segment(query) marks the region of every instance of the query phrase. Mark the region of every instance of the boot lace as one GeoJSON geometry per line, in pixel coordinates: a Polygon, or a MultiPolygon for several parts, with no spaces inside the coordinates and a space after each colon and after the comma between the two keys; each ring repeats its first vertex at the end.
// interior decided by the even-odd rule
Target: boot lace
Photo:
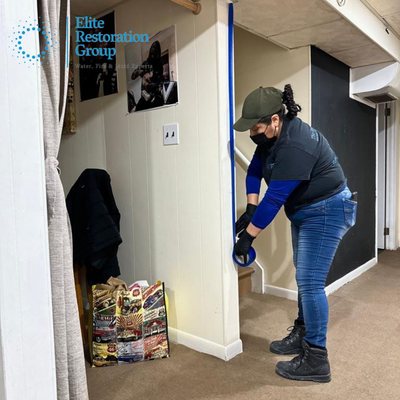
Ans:
{"type": "Polygon", "coordinates": [[[288,327],[287,330],[287,331],[291,332],[283,339],[283,341],[288,343],[292,342],[295,338],[299,330],[299,327],[293,325],[293,326],[288,327]]]}
{"type": "Polygon", "coordinates": [[[307,348],[303,348],[298,356],[294,357],[291,361],[291,362],[294,366],[296,369],[300,367],[304,361],[306,361],[309,355],[309,349],[307,348]]]}

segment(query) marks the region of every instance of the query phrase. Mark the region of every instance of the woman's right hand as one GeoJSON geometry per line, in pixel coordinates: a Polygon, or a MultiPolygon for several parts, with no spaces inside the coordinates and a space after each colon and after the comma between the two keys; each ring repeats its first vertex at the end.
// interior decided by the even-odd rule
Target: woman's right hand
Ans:
{"type": "Polygon", "coordinates": [[[239,257],[243,257],[244,263],[247,263],[251,246],[255,238],[251,235],[245,230],[241,233],[239,240],[235,243],[234,248],[234,252],[235,256],[239,257]]]}

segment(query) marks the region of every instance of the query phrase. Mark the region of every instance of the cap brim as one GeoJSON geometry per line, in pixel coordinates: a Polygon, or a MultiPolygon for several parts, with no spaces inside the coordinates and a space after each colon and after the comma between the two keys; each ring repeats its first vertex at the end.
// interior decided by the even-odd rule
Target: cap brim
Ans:
{"type": "Polygon", "coordinates": [[[248,130],[259,121],[259,118],[253,119],[246,119],[242,117],[237,121],[234,123],[233,128],[237,131],[243,132],[248,130]]]}

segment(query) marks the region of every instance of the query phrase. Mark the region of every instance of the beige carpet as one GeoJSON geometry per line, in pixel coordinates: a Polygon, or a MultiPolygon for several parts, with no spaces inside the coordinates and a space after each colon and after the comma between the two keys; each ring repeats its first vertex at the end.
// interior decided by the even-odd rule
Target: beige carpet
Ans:
{"type": "Polygon", "coordinates": [[[217,399],[249,400],[254,399],[287,400],[291,399],[324,400],[332,399],[341,400],[353,399],[360,400],[400,400],[400,251],[380,253],[378,265],[354,281],[346,285],[329,297],[331,317],[328,338],[328,348],[332,370],[332,382],[325,384],[289,381],[276,375],[274,369],[277,361],[290,358],[271,354],[268,350],[269,342],[282,336],[295,316],[296,306],[294,302],[271,296],[252,294],[241,299],[241,328],[244,352],[229,362],[196,352],[179,345],[172,345],[171,358],[139,363],[132,365],[94,369],[88,368],[88,381],[91,400],[130,400],[159,399],[166,400],[217,399]]]}

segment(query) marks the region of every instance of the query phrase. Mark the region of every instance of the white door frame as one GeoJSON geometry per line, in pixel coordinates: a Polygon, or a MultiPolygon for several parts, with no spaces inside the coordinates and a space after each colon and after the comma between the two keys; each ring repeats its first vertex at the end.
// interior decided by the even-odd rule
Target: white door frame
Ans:
{"type": "MultiPolygon", "coordinates": [[[[387,116],[386,137],[387,144],[386,161],[386,211],[384,227],[389,228],[389,232],[386,238],[385,248],[389,250],[396,250],[398,247],[398,237],[397,233],[398,219],[398,143],[397,135],[396,120],[396,102],[385,103],[391,114],[387,116]]],[[[383,104],[379,104],[377,108],[377,134],[378,136],[379,125],[378,121],[380,112],[386,106],[383,104]]],[[[377,171],[380,163],[385,162],[378,157],[379,152],[377,148],[377,171]]],[[[377,181],[377,197],[378,195],[378,179],[377,181]]],[[[376,227],[378,228],[378,213],[376,227]]],[[[377,237],[382,233],[377,231],[377,237]]]]}
{"type": "Polygon", "coordinates": [[[376,246],[377,250],[386,248],[386,237],[384,233],[385,227],[387,227],[386,216],[386,184],[387,186],[386,180],[387,158],[386,156],[387,142],[386,123],[384,114],[385,110],[385,104],[377,104],[376,109],[376,170],[377,177],[376,182],[376,246]]]}
{"type": "Polygon", "coordinates": [[[386,248],[390,250],[396,250],[398,246],[397,228],[398,224],[398,155],[398,134],[396,124],[396,109],[397,105],[394,101],[388,104],[390,110],[390,116],[387,117],[387,163],[387,197],[386,201],[387,213],[386,211],[387,226],[389,229],[389,234],[387,237],[386,248]]]}
{"type": "MultiPolygon", "coordinates": [[[[0,34],[3,39],[0,42],[0,108],[2,112],[2,120],[0,128],[0,166],[2,187],[0,193],[0,217],[2,232],[0,240],[0,399],[57,399],[52,306],[47,220],[41,94],[41,72],[39,66],[19,63],[9,37],[25,19],[33,23],[37,15],[37,0],[19,0],[18,2],[0,1],[0,34]]],[[[23,43],[25,48],[39,50],[38,36],[26,34],[23,43]]]]}

